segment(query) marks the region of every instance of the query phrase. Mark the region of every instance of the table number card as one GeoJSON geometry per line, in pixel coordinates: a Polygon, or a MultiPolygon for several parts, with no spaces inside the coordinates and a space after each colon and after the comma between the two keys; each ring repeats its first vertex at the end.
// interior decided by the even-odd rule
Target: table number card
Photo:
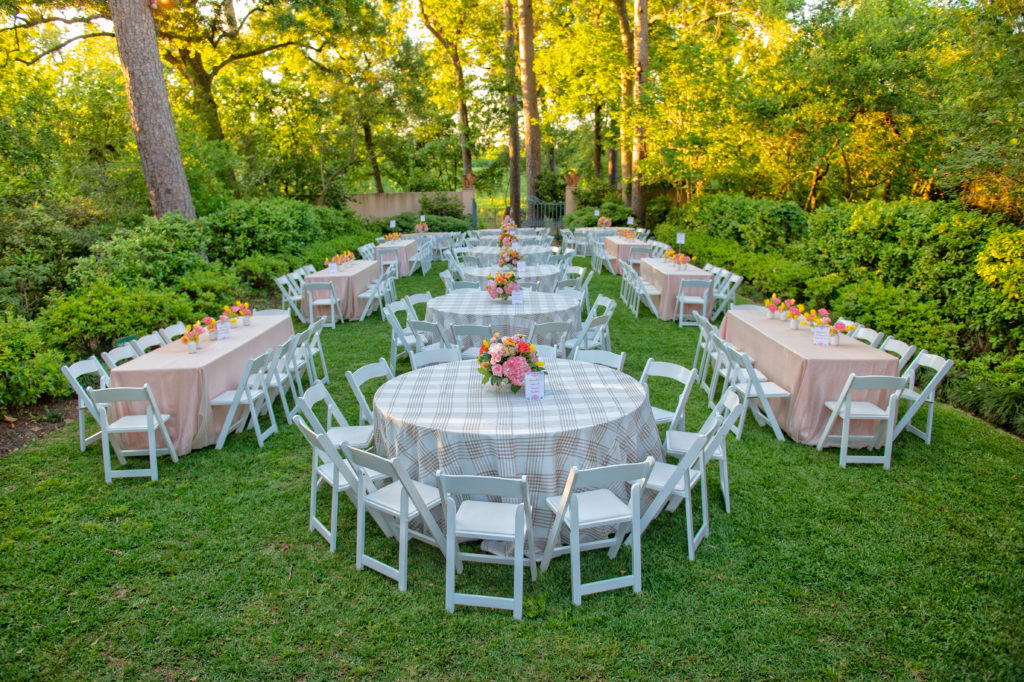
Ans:
{"type": "Polygon", "coordinates": [[[829,342],[829,327],[824,325],[820,325],[813,328],[813,345],[818,346],[828,346],[829,342]]]}
{"type": "Polygon", "coordinates": [[[420,217],[420,222],[425,222],[425,215],[421,214],[420,217]]]}
{"type": "Polygon", "coordinates": [[[389,225],[390,228],[393,229],[396,227],[396,221],[394,220],[390,220],[389,225]]]}
{"type": "Polygon", "coordinates": [[[627,225],[629,226],[633,226],[634,224],[634,217],[631,216],[627,218],[627,225]]]}
{"type": "Polygon", "coordinates": [[[594,212],[594,216],[596,217],[600,217],[600,211],[599,209],[595,209],[594,212]]]}
{"type": "Polygon", "coordinates": [[[544,397],[544,373],[531,371],[525,375],[524,382],[525,396],[527,400],[542,400],[544,397]]]}
{"type": "Polygon", "coordinates": [[[517,289],[512,291],[510,297],[510,301],[512,305],[524,305],[523,293],[522,289],[517,289]]]}
{"type": "Polygon", "coordinates": [[[676,244],[681,245],[685,244],[685,233],[681,232],[677,232],[676,239],[676,244]]]}

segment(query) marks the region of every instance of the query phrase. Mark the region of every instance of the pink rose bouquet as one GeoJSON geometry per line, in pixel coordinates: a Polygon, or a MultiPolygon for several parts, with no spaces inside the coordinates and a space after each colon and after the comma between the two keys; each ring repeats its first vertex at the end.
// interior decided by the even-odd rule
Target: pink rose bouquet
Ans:
{"type": "Polygon", "coordinates": [[[483,378],[481,383],[490,383],[496,386],[510,384],[511,392],[517,392],[523,387],[526,374],[534,371],[543,372],[544,363],[537,359],[535,346],[526,342],[525,335],[519,334],[512,337],[502,337],[496,333],[489,341],[483,340],[478,357],[479,371],[483,378]]]}

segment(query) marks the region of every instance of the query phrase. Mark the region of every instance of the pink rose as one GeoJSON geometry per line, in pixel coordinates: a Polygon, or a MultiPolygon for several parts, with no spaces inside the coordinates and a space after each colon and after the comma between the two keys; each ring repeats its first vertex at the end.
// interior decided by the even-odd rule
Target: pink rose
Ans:
{"type": "Polygon", "coordinates": [[[522,386],[524,382],[524,377],[530,370],[527,360],[522,356],[513,356],[506,361],[504,365],[504,373],[514,386],[522,386]]]}
{"type": "Polygon", "coordinates": [[[502,364],[493,364],[491,368],[493,376],[502,377],[503,375],[503,368],[502,364]]]}

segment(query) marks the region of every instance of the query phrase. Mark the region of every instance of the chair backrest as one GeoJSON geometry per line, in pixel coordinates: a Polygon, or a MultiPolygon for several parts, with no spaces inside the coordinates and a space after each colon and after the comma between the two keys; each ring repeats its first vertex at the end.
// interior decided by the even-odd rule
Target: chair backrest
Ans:
{"type": "Polygon", "coordinates": [[[570,470],[562,496],[563,503],[574,492],[588,489],[605,488],[618,483],[627,483],[646,479],[655,461],[650,457],[640,462],[617,464],[580,470],[573,466],[570,470]]]}
{"type": "Polygon", "coordinates": [[[306,423],[301,415],[294,415],[292,423],[296,426],[320,461],[330,463],[336,476],[343,477],[351,490],[355,491],[361,482],[357,479],[353,470],[345,464],[344,459],[325,432],[317,427],[312,427],[306,423]]]}
{"type": "Polygon", "coordinates": [[[483,288],[481,283],[474,281],[454,281],[452,287],[454,291],[479,290],[483,288]]]}
{"type": "Polygon", "coordinates": [[[461,361],[461,355],[457,349],[448,347],[434,349],[421,351],[410,351],[409,356],[411,365],[414,370],[433,365],[461,361]]]}
{"type": "Polygon", "coordinates": [[[311,264],[306,265],[302,266],[301,271],[304,275],[308,275],[313,274],[317,271],[315,267],[311,264]]]}
{"type": "Polygon", "coordinates": [[[685,296],[685,289],[699,289],[704,291],[693,294],[688,294],[691,296],[697,295],[702,296],[706,296],[706,291],[712,287],[712,280],[708,279],[682,279],[680,283],[677,296],[680,297],[685,296]]]}
{"type": "Polygon", "coordinates": [[[288,314],[288,311],[283,309],[255,309],[252,314],[253,316],[284,315],[288,314]]]}
{"type": "Polygon", "coordinates": [[[582,349],[575,353],[574,360],[603,365],[619,371],[623,371],[626,355],[625,351],[618,354],[599,349],[582,349]]]}
{"type": "Polygon", "coordinates": [[[133,347],[139,356],[144,355],[149,348],[156,347],[160,347],[167,344],[158,332],[152,332],[129,342],[133,347]]]}
{"type": "Polygon", "coordinates": [[[332,284],[327,282],[306,282],[303,286],[306,291],[315,293],[318,292],[329,292],[329,298],[336,300],[334,292],[334,288],[332,284]]]}
{"type": "Polygon", "coordinates": [[[697,371],[672,362],[660,361],[649,358],[646,363],[639,382],[648,388],[650,378],[657,377],[674,380],[682,385],[682,389],[679,398],[684,401],[688,398],[693,387],[697,376],[697,371]]]}
{"type": "Polygon", "coordinates": [[[376,362],[365,365],[353,371],[346,371],[346,379],[359,405],[360,414],[359,418],[360,424],[373,424],[373,414],[360,387],[366,382],[376,378],[393,379],[394,375],[385,359],[381,358],[376,362]]]}
{"type": "Polygon", "coordinates": [[[91,387],[85,389],[96,410],[94,415],[102,430],[109,428],[110,422],[107,411],[107,406],[112,403],[125,402],[145,403],[147,419],[152,426],[156,424],[156,416],[160,413],[148,384],[141,387],[123,387],[95,389],[91,387]]]}
{"type": "Polygon", "coordinates": [[[296,399],[303,414],[311,427],[318,433],[326,433],[335,423],[339,426],[348,426],[348,423],[322,381],[317,381],[296,399]],[[316,408],[319,403],[323,403],[326,411],[326,429],[316,414],[316,408]]]}
{"type": "Polygon", "coordinates": [[[490,476],[448,474],[438,471],[436,474],[442,499],[447,502],[450,496],[456,496],[484,501],[482,498],[499,498],[504,502],[520,503],[524,505],[525,518],[530,520],[532,511],[526,475],[522,476],[518,479],[513,479],[490,476]]]}
{"type": "Polygon", "coordinates": [[[575,359],[575,353],[583,349],[592,342],[599,342],[605,332],[611,318],[610,314],[590,316],[583,324],[579,337],[579,342],[574,348],[571,359],[575,359]]]}
{"type": "Polygon", "coordinates": [[[437,323],[413,319],[409,321],[409,328],[413,333],[415,339],[416,351],[422,351],[430,344],[429,339],[433,336],[443,347],[447,348],[451,345],[443,331],[437,323]]]}
{"type": "Polygon", "coordinates": [[[274,282],[285,297],[295,297],[300,295],[294,288],[294,285],[287,275],[283,275],[274,278],[274,282]]]}
{"type": "Polygon", "coordinates": [[[909,367],[904,371],[903,376],[908,377],[908,388],[916,390],[917,372],[923,368],[931,369],[935,373],[925,386],[918,392],[923,396],[928,396],[928,400],[934,400],[937,387],[955,363],[938,355],[922,351],[914,359],[909,367]]]}
{"type": "Polygon", "coordinates": [[[96,419],[95,408],[89,395],[79,379],[84,376],[91,374],[96,374],[99,388],[106,388],[109,382],[109,375],[102,365],[94,355],[72,364],[62,366],[61,371],[72,387],[79,400],[79,406],[87,409],[96,419]]]}
{"type": "Polygon", "coordinates": [[[414,307],[419,304],[426,304],[434,298],[430,291],[420,293],[412,294],[405,296],[402,300],[408,312],[408,320],[414,320],[421,319],[414,307]]]}
{"type": "Polygon", "coordinates": [[[841,391],[837,403],[842,404],[846,402],[847,406],[853,400],[852,391],[885,391],[891,393],[888,400],[888,410],[892,419],[896,419],[900,393],[907,387],[908,378],[904,376],[895,377],[889,376],[863,375],[859,376],[851,373],[841,391]]]}
{"type": "Polygon", "coordinates": [[[489,340],[494,335],[489,325],[469,324],[453,324],[450,329],[456,347],[461,347],[460,338],[468,336],[472,338],[474,346],[478,344],[482,344],[483,340],[489,340]]]}
{"type": "Polygon", "coordinates": [[[917,346],[908,344],[895,338],[894,336],[889,336],[880,344],[879,349],[897,356],[898,360],[898,371],[902,372],[906,366],[913,358],[917,350],[917,346]]]}
{"type": "Polygon", "coordinates": [[[102,352],[101,356],[104,362],[111,370],[115,368],[118,363],[139,357],[134,347],[130,343],[118,346],[108,351],[102,352]]]}
{"type": "Polygon", "coordinates": [[[568,278],[582,278],[588,271],[587,269],[581,266],[568,265],[565,269],[564,276],[568,278]]]}
{"type": "Polygon", "coordinates": [[[648,246],[635,246],[630,248],[628,259],[631,263],[650,256],[652,252],[652,247],[648,246]]]}
{"type": "Polygon", "coordinates": [[[884,334],[873,329],[861,326],[854,329],[849,335],[851,337],[866,343],[870,346],[874,347],[878,347],[884,338],[884,334]]]}
{"type": "Polygon", "coordinates": [[[441,280],[445,287],[447,293],[451,293],[454,289],[454,280],[450,271],[446,269],[439,274],[441,280]]]}
{"type": "Polygon", "coordinates": [[[532,322],[531,327],[526,339],[528,343],[535,343],[541,335],[549,335],[554,334],[558,335],[558,340],[555,345],[559,347],[563,346],[566,338],[571,328],[570,323],[565,321],[553,321],[549,322],[532,322]]]}
{"type": "Polygon", "coordinates": [[[158,330],[158,332],[161,336],[167,345],[185,333],[186,329],[186,326],[182,321],[178,321],[173,324],[158,330]]]}

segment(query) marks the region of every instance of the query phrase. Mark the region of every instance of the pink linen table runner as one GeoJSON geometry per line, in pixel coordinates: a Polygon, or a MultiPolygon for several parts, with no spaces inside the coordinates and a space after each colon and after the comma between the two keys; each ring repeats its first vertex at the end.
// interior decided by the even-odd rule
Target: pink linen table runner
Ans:
{"type": "MultiPolygon", "coordinates": [[[[255,315],[250,326],[239,326],[231,331],[229,340],[210,341],[208,333],[201,336],[201,349],[195,354],[188,353],[187,346],[179,341],[155,349],[110,371],[111,387],[150,385],[160,411],[171,415],[167,428],[179,455],[214,444],[225,419],[227,408],[218,408],[215,414],[209,399],[236,387],[247,361],[287,341],[294,334],[291,315],[255,315]]],[[[136,441],[126,441],[145,448],[145,435],[136,441]]]]}

